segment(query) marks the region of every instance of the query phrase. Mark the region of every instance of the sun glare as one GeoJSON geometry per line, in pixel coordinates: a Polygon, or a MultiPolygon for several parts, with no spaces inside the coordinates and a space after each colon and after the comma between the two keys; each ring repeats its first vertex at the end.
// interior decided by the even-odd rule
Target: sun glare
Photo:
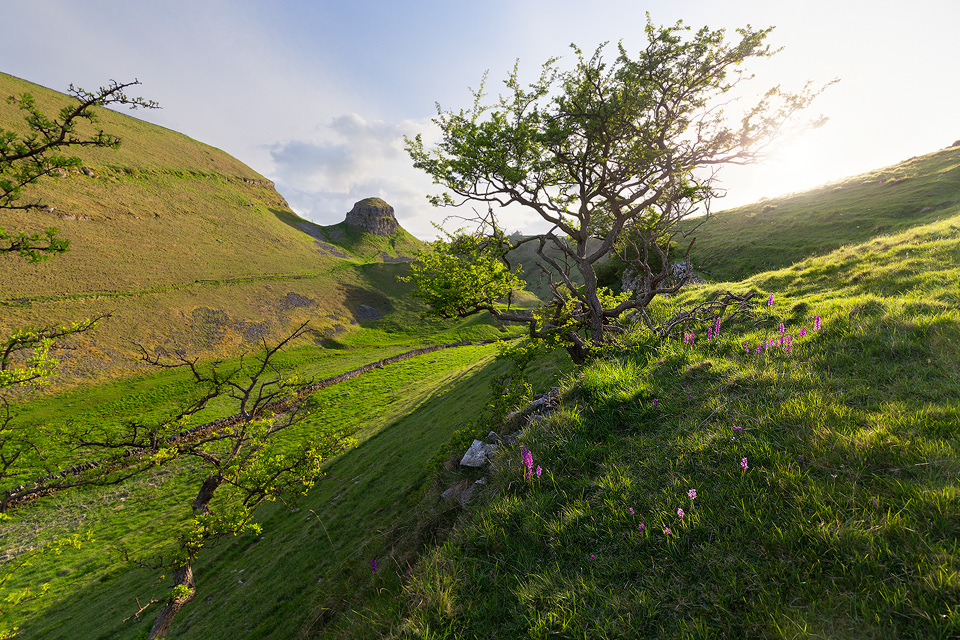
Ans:
{"type": "Polygon", "coordinates": [[[763,197],[773,197],[814,187],[829,179],[824,174],[822,163],[823,158],[819,155],[815,144],[810,138],[805,137],[790,142],[773,151],[768,159],[761,164],[764,180],[763,197]]]}

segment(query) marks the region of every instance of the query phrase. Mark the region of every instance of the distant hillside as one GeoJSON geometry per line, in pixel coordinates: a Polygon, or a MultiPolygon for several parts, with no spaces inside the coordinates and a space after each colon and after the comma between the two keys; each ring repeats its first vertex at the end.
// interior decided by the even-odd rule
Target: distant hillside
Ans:
{"type": "MultiPolygon", "coordinates": [[[[69,322],[106,311],[114,316],[80,341],[83,350],[63,353],[64,365],[69,373],[99,375],[103,370],[133,367],[136,341],[150,348],[182,348],[194,353],[219,354],[285,331],[304,320],[310,320],[318,342],[356,326],[358,304],[390,306],[388,298],[403,291],[391,284],[389,296],[370,288],[369,271],[354,268],[367,263],[382,263],[376,268],[399,273],[406,267],[388,262],[399,262],[423,244],[401,229],[394,237],[370,237],[357,231],[345,234],[301,220],[265,178],[226,153],[175,132],[111,111],[101,109],[98,127],[123,138],[119,150],[76,150],[84,169],[59,179],[44,179],[26,191],[24,196],[50,205],[46,211],[0,211],[0,227],[38,231],[54,225],[71,244],[69,253],[36,265],[9,257],[0,262],[0,334],[25,326],[69,322]]],[[[0,74],[0,97],[30,92],[44,112],[54,114],[72,98],[7,75],[0,74]]],[[[0,102],[0,126],[13,130],[23,125],[19,110],[4,100],[0,102]]]]}
{"type": "Polygon", "coordinates": [[[720,212],[697,232],[697,240],[691,255],[696,270],[717,281],[734,281],[768,270],[782,268],[811,256],[822,255],[846,245],[864,242],[883,234],[893,233],[946,218],[960,211],[960,146],[953,146],[941,151],[910,159],[901,163],[828,184],[818,188],[720,212]]]}
{"type": "MultiPolygon", "coordinates": [[[[552,271],[537,254],[538,245],[532,242],[523,245],[509,252],[508,257],[513,267],[523,267],[519,277],[524,281],[526,290],[532,293],[541,300],[551,299],[550,280],[550,275],[552,271]]],[[[545,253],[560,264],[565,264],[565,255],[553,246],[548,244],[545,248],[545,253]]],[[[571,263],[569,271],[572,280],[579,285],[583,285],[583,278],[571,263]]],[[[592,248],[601,242],[591,238],[588,242],[588,247],[592,248]]],[[[516,241],[523,236],[513,236],[511,240],[516,241]]],[[[554,274],[554,282],[560,282],[559,278],[554,274]]]]}

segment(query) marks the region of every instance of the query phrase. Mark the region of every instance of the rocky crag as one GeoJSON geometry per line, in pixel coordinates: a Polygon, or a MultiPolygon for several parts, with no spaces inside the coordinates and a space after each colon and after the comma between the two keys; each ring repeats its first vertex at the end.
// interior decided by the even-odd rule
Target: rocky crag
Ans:
{"type": "Polygon", "coordinates": [[[389,236],[395,234],[399,226],[395,217],[393,207],[380,198],[367,198],[356,203],[350,212],[346,216],[345,223],[350,226],[357,227],[368,233],[381,236],[389,236]]]}

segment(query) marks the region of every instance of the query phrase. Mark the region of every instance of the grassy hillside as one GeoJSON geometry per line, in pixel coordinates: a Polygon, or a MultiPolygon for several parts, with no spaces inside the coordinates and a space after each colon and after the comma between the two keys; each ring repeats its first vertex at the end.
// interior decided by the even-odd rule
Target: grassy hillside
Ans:
{"type": "Polygon", "coordinates": [[[691,257],[696,269],[716,281],[734,281],[768,270],[782,268],[811,256],[822,255],[846,245],[862,243],[876,236],[892,233],[952,216],[960,209],[960,147],[955,146],[894,165],[825,185],[819,188],[720,212],[699,230],[691,257]]]}
{"type": "MultiPolygon", "coordinates": [[[[529,638],[718,637],[945,638],[959,636],[960,496],[960,215],[756,276],[742,284],[774,297],[751,318],[723,322],[719,339],[707,340],[703,326],[693,346],[675,338],[652,351],[626,349],[620,356],[584,367],[566,383],[562,409],[551,418],[527,429],[519,443],[502,451],[480,504],[466,512],[447,541],[421,557],[409,576],[396,569],[377,575],[344,617],[313,628],[314,638],[529,638]],[[520,447],[527,447],[544,471],[541,479],[524,479],[520,447]],[[791,335],[791,348],[757,346],[781,341],[791,335]]],[[[710,293],[705,287],[670,302],[686,305],[710,293]]]]}
{"type": "MultiPolygon", "coordinates": [[[[488,378],[497,370],[491,363],[492,346],[442,351],[394,365],[316,394],[310,401],[315,414],[290,439],[341,429],[354,436],[360,444],[326,465],[327,478],[293,510],[279,506],[262,510],[263,538],[239,538],[204,554],[197,573],[206,603],[185,614],[177,632],[208,638],[248,637],[258,623],[293,634],[317,593],[317,578],[341,562],[357,560],[375,537],[373,526],[383,525],[417,494],[431,456],[456,430],[469,426],[470,416],[484,407],[488,378]],[[252,602],[237,603],[247,592],[237,591],[239,568],[242,580],[259,592],[260,610],[255,614],[252,602]]],[[[12,556],[73,532],[89,534],[91,540],[61,556],[41,556],[4,586],[7,595],[19,588],[46,585],[47,595],[15,609],[12,621],[20,624],[27,637],[133,638],[150,624],[121,621],[137,610],[135,597],[144,602],[163,594],[166,587],[158,571],[148,571],[123,558],[125,551],[135,560],[148,563],[171,551],[176,531],[190,519],[189,497],[197,488],[192,465],[186,461],[116,487],[74,492],[19,508],[6,522],[0,537],[4,551],[12,556]]],[[[181,372],[165,372],[134,381],[119,382],[39,400],[23,410],[19,423],[28,427],[36,422],[54,430],[116,423],[168,410],[189,392],[190,384],[181,372]]],[[[379,348],[335,358],[303,347],[288,354],[277,364],[306,376],[330,376],[397,350],[379,348]]],[[[202,421],[217,415],[217,407],[197,419],[202,421]]],[[[10,609],[4,606],[6,624],[11,623],[10,609]]]]}
{"type": "MultiPolygon", "coordinates": [[[[549,356],[533,368],[538,391],[564,376],[560,411],[525,429],[518,443],[502,446],[477,499],[465,509],[438,497],[452,479],[475,480],[455,464],[465,441],[505,427],[484,418],[491,380],[507,371],[490,346],[446,350],[380,369],[311,397],[312,417],[288,435],[291,445],[341,428],[358,439],[358,446],[327,462],[327,477],[296,506],[276,504],[257,512],[264,534],[225,539],[196,563],[198,595],[177,618],[170,638],[531,638],[716,637],[947,638],[960,636],[960,310],[960,220],[957,190],[960,149],[951,149],[809,193],[721,214],[698,242],[715,278],[750,276],[722,288],[754,289],[766,300],[751,317],[724,320],[715,340],[700,326],[693,345],[674,337],[654,347],[635,337],[617,354],[572,371],[564,358],[549,356]],[[529,449],[543,476],[525,478],[521,449],[529,449]]],[[[183,344],[208,354],[243,351],[260,337],[306,318],[315,322],[312,338],[287,352],[277,364],[306,378],[327,376],[426,342],[501,334],[477,318],[458,325],[424,320],[395,276],[416,239],[367,237],[341,225],[321,227],[295,217],[271,188],[209,148],[183,139],[187,170],[172,169],[177,158],[154,149],[139,169],[90,160],[93,176],[77,174],[46,186],[55,217],[65,211],[85,271],[11,272],[0,330],[60,315],[68,320],[103,308],[115,313],[100,333],[81,336],[77,352],[63,351],[66,367],[94,378],[129,356],[130,335],[154,347],[183,344]],[[141,224],[166,220],[181,240],[122,254],[111,238],[149,238],[141,224]],[[110,196],[123,184],[146,202],[162,217],[123,216],[110,196]],[[82,251],[80,239],[112,256],[104,264],[82,251]],[[357,320],[360,303],[387,314],[380,320],[357,320]],[[195,260],[180,244],[195,242],[211,254],[195,260]],[[268,247],[278,258],[255,263],[268,247]]],[[[180,462],[125,484],[46,497],[14,511],[0,530],[0,546],[9,564],[55,538],[78,533],[88,537],[80,548],[39,555],[4,584],[5,598],[21,587],[48,593],[4,609],[0,624],[21,626],[24,638],[142,638],[157,607],[130,619],[141,605],[166,596],[170,578],[136,565],[169,556],[177,529],[188,521],[198,478],[194,466],[180,462]]],[[[57,435],[94,426],[108,431],[177,406],[191,387],[177,370],[76,388],[18,403],[16,425],[49,448],[24,477],[79,455],[57,435]]],[[[652,313],[665,315],[705,298],[722,285],[707,285],[662,302],[652,313]]],[[[220,403],[195,418],[204,421],[227,410],[220,403]]]]}
{"type": "MultiPolygon", "coordinates": [[[[100,110],[100,127],[123,138],[119,150],[77,150],[85,169],[58,179],[44,179],[26,191],[26,198],[49,204],[48,211],[0,211],[0,227],[36,231],[55,225],[72,244],[68,253],[35,265],[12,257],[0,261],[0,335],[27,326],[70,322],[106,311],[114,315],[76,344],[81,350],[60,351],[66,375],[79,377],[136,370],[134,342],[144,342],[148,347],[181,348],[208,355],[226,355],[267,335],[278,335],[306,319],[311,321],[317,343],[357,328],[356,306],[402,298],[405,291],[393,285],[382,291],[369,289],[369,274],[355,268],[372,262],[392,279],[405,268],[391,263],[411,254],[421,243],[403,230],[389,239],[314,225],[293,213],[269,181],[227,154],[175,132],[108,110],[100,110]]],[[[51,114],[70,101],[69,97],[0,73],[0,96],[31,92],[42,109],[51,114]]],[[[11,130],[23,125],[17,109],[3,100],[0,104],[0,126],[11,130]]]]}

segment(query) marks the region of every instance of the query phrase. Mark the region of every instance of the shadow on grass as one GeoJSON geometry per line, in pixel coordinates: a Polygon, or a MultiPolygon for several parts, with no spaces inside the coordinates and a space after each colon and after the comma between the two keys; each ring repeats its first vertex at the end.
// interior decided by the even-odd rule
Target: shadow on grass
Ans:
{"type": "MultiPolygon", "coordinates": [[[[378,429],[375,416],[363,422],[357,434],[362,443],[326,464],[326,477],[296,505],[270,504],[257,515],[264,531],[260,537],[243,536],[222,541],[220,545],[201,554],[196,566],[197,596],[176,619],[170,638],[296,637],[329,583],[335,584],[337,567],[368,563],[367,552],[405,509],[416,503],[428,478],[427,463],[455,432],[468,426],[471,419],[480,414],[487,401],[489,381],[503,366],[490,361],[478,367],[459,366],[448,371],[410,412],[378,429]]],[[[45,612],[21,628],[26,637],[111,639],[144,637],[160,605],[155,603],[142,613],[143,621],[123,621],[151,600],[164,598],[170,581],[154,571],[137,568],[118,558],[112,540],[99,543],[102,560],[87,559],[60,571],[98,572],[71,596],[43,602],[45,612]]],[[[136,549],[127,536],[126,546],[136,555],[136,549]]]]}

